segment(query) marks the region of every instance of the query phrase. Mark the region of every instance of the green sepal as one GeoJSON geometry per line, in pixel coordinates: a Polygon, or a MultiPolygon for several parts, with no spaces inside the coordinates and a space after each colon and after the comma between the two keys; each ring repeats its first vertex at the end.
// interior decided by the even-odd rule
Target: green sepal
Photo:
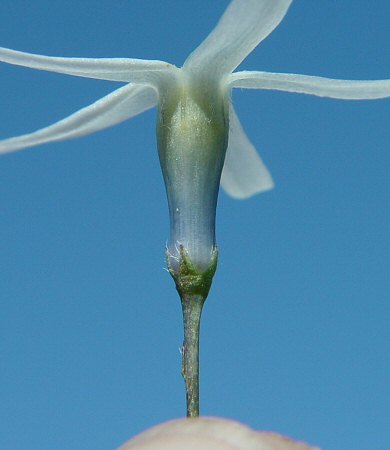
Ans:
{"type": "Polygon", "coordinates": [[[170,260],[167,254],[167,260],[168,270],[175,282],[177,291],[182,299],[194,295],[202,297],[205,300],[209,292],[217,266],[218,256],[217,246],[213,248],[209,265],[206,270],[200,271],[191,261],[185,248],[181,245],[179,249],[179,267],[174,269],[169,262],[170,260]]]}

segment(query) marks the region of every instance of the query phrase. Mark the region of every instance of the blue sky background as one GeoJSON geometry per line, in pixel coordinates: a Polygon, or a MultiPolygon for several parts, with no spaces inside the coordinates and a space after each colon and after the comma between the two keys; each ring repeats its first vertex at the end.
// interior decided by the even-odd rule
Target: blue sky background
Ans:
{"type": "MultiPolygon", "coordinates": [[[[234,418],[259,429],[274,430],[334,450],[384,450],[390,444],[389,236],[390,100],[348,102],[284,93],[234,90],[233,99],[242,123],[274,176],[276,189],[246,201],[235,201],[221,193],[217,218],[220,264],[204,311],[201,342],[201,413],[234,418]]],[[[156,423],[185,415],[184,388],[180,373],[181,309],[173,282],[165,270],[164,247],[168,233],[168,213],[155,142],[155,109],[117,127],[82,139],[43,146],[0,158],[0,450],[109,450],[156,423]]],[[[228,2],[220,0],[176,1],[109,1],[1,0],[0,46],[49,55],[163,59],[179,65],[212,29],[228,2]]],[[[282,25],[248,57],[239,68],[302,73],[353,79],[390,78],[390,3],[386,0],[353,0],[319,2],[303,0],[294,2],[282,25]]],[[[21,134],[52,123],[117,88],[118,84],[0,65],[0,138],[21,134]]]]}

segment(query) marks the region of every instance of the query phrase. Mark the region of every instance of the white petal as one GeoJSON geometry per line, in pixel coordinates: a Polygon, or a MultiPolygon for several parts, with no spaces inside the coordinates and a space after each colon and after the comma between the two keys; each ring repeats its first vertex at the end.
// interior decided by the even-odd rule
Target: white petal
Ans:
{"type": "Polygon", "coordinates": [[[30,147],[55,141],[60,141],[80,137],[113,126],[142,112],[154,106],[157,102],[157,96],[156,92],[153,88],[128,84],[64,119],[59,121],[52,125],[41,129],[32,133],[7,139],[0,141],[0,153],[6,153],[30,147]]]}
{"type": "Polygon", "coordinates": [[[215,28],[196,50],[190,55],[184,65],[186,69],[193,71],[212,70],[218,76],[232,72],[254,48],[274,30],[284,17],[290,5],[293,0],[233,0],[228,7],[215,28]]]}
{"type": "Polygon", "coordinates": [[[42,70],[83,77],[108,80],[112,81],[133,82],[153,82],[156,78],[174,74],[178,69],[174,66],[168,63],[161,61],[120,58],[76,58],[52,57],[27,53],[0,47],[0,61],[16,65],[42,70]]]}
{"type": "Polygon", "coordinates": [[[271,175],[252,144],[246,135],[232,105],[230,106],[230,123],[228,147],[224,166],[221,179],[221,187],[231,196],[238,199],[244,199],[256,194],[273,188],[274,184],[271,175]]]}
{"type": "Polygon", "coordinates": [[[260,72],[249,72],[237,72],[230,75],[228,81],[230,87],[257,89],[277,90],[298,93],[309,94],[324,97],[328,97],[340,99],[355,100],[374,99],[390,97],[390,80],[342,80],[313,76],[291,74],[260,72]]]}

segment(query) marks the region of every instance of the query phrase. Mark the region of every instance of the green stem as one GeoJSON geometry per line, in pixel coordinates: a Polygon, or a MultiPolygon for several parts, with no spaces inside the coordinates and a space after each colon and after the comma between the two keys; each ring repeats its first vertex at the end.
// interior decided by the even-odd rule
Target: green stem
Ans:
{"type": "Polygon", "coordinates": [[[199,417],[199,346],[200,322],[202,310],[205,299],[200,295],[186,295],[181,298],[183,315],[184,329],[184,340],[182,350],[182,374],[186,388],[187,412],[187,417],[199,417]]]}
{"type": "Polygon", "coordinates": [[[174,267],[170,266],[168,257],[168,269],[175,282],[177,290],[181,299],[184,325],[184,340],[182,348],[182,373],[185,383],[186,389],[187,411],[187,417],[195,417],[199,416],[199,345],[200,323],[202,309],[209,292],[214,274],[217,266],[218,252],[216,247],[213,249],[209,265],[206,270],[201,271],[193,265],[185,249],[181,245],[179,267],[174,267]]]}

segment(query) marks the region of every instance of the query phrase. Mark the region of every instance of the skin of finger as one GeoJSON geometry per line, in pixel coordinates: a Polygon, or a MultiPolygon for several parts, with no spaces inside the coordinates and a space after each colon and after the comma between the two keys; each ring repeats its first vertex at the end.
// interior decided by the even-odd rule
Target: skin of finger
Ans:
{"type": "Polygon", "coordinates": [[[170,436],[157,436],[140,444],[131,445],[123,447],[119,450],[181,450],[185,449],[188,450],[241,450],[242,448],[230,445],[225,442],[219,441],[209,437],[195,436],[188,436],[180,435],[178,436],[172,435],[170,436]]]}
{"type": "Polygon", "coordinates": [[[255,431],[246,426],[235,421],[217,418],[197,418],[195,419],[181,419],[170,421],[147,430],[126,443],[117,450],[236,450],[320,450],[320,449],[308,446],[301,442],[297,442],[274,433],[255,431]]]}

